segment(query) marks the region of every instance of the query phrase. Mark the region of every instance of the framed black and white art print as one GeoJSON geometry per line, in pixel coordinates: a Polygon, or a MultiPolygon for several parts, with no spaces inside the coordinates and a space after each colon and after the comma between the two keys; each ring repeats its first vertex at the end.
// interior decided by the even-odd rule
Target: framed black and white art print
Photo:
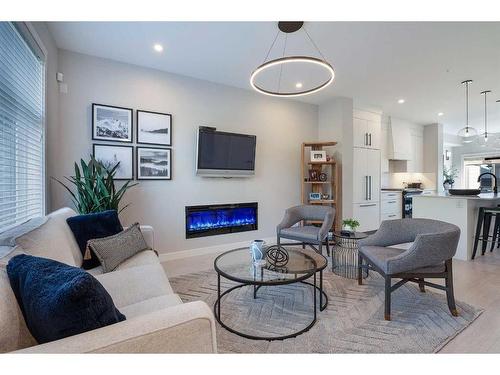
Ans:
{"type": "Polygon", "coordinates": [[[136,154],[137,168],[137,180],[170,180],[172,176],[172,162],[171,149],[167,149],[147,147],[136,147],[137,155],[136,154]]]}
{"type": "Polygon", "coordinates": [[[172,146],[172,117],[170,114],[146,111],[140,110],[136,110],[137,118],[137,143],[164,146],[172,146]]]}
{"type": "Polygon", "coordinates": [[[92,103],[92,139],[102,141],[124,142],[133,143],[133,120],[132,109],[92,103]]]}
{"type": "Polygon", "coordinates": [[[107,169],[112,169],[118,162],[120,163],[116,171],[114,179],[117,180],[131,180],[134,178],[133,163],[133,146],[113,145],[93,144],[93,154],[96,160],[100,161],[107,169]]]}

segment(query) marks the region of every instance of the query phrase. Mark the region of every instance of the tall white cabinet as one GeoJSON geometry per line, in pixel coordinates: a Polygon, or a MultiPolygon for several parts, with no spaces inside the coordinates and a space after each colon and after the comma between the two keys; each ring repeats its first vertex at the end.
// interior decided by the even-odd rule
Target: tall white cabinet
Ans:
{"type": "Polygon", "coordinates": [[[381,115],[373,112],[355,109],[353,115],[353,122],[352,175],[353,179],[352,196],[352,210],[353,218],[357,219],[360,223],[359,230],[364,231],[377,230],[380,223],[380,192],[381,160],[380,156],[381,140],[381,115]]]}

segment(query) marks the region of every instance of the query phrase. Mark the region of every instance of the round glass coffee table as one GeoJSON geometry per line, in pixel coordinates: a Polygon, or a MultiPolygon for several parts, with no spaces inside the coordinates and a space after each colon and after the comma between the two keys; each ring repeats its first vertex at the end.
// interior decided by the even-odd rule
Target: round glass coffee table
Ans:
{"type": "Polygon", "coordinates": [[[328,301],[327,295],[323,290],[323,271],[327,265],[327,259],[321,255],[309,250],[294,249],[293,246],[286,246],[288,257],[287,264],[274,265],[268,260],[262,261],[262,264],[254,264],[251,257],[249,248],[240,248],[228,251],[218,256],[214,262],[214,267],[217,273],[217,299],[214,304],[214,315],[219,324],[230,332],[249,339],[260,340],[282,340],[295,337],[309,330],[316,323],[318,306],[317,297],[319,293],[319,306],[320,312],[327,307],[328,301]],[[296,283],[301,283],[313,287],[313,307],[311,320],[303,329],[282,336],[257,336],[242,332],[225,324],[221,318],[221,307],[223,297],[240,288],[253,287],[253,298],[257,300],[260,288],[274,287],[296,283]],[[221,277],[239,283],[221,293],[221,277]],[[319,273],[319,285],[317,285],[317,273],[319,273]],[[308,281],[312,277],[312,282],[308,281]]]}

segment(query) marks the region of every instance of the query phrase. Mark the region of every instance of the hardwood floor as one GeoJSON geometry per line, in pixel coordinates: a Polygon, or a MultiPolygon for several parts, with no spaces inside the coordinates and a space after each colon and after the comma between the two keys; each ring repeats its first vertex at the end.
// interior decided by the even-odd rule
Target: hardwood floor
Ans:
{"type": "MultiPolygon", "coordinates": [[[[492,253],[488,252],[483,256],[478,255],[474,261],[463,261],[457,260],[453,262],[454,271],[455,298],[465,302],[485,310],[478,319],[446,345],[440,353],[500,353],[500,251],[496,250],[492,253]]],[[[205,270],[213,269],[213,261],[218,253],[175,260],[164,263],[164,267],[169,277],[174,277],[180,275],[205,270]]]]}

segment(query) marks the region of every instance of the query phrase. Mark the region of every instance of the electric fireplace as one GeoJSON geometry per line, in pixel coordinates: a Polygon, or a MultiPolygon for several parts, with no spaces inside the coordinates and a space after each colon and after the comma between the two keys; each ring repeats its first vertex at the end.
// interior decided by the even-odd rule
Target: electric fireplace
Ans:
{"type": "Polygon", "coordinates": [[[192,238],[223,234],[257,230],[258,228],[258,207],[257,202],[247,203],[227,204],[211,205],[189,206],[185,207],[186,239],[192,238]]]}

